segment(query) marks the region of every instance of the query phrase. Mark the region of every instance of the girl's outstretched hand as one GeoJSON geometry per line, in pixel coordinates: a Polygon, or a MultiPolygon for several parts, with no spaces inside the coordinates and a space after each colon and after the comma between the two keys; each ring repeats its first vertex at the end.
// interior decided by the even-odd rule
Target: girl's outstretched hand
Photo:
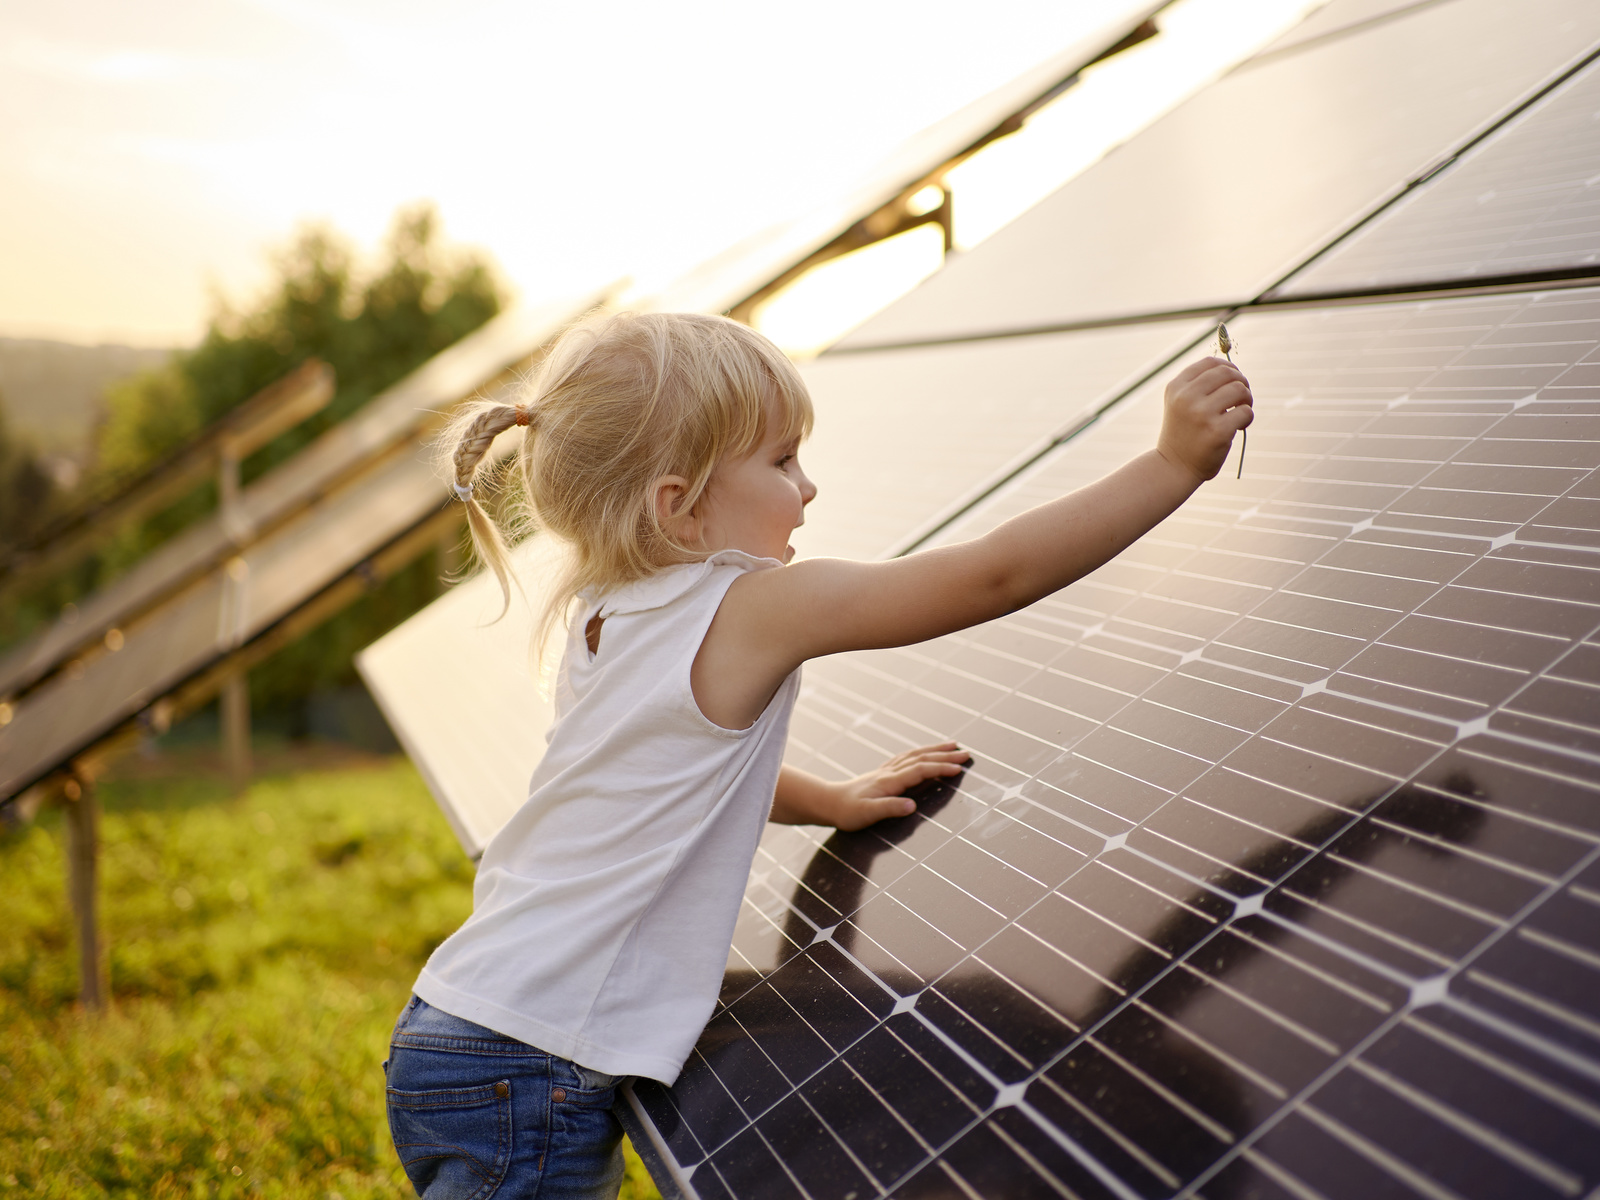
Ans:
{"type": "Polygon", "coordinates": [[[856,831],[885,819],[905,816],[915,811],[916,804],[902,793],[926,780],[958,775],[970,761],[970,755],[953,741],[913,749],[895,756],[878,768],[846,781],[826,781],[787,765],[781,770],[770,819],[778,823],[830,825],[844,831],[856,831]]]}
{"type": "Polygon", "coordinates": [[[1253,422],[1253,399],[1247,379],[1231,362],[1209,356],[1189,365],[1169,382],[1165,390],[1165,412],[1157,449],[1164,458],[1204,481],[1215,476],[1226,459],[1233,435],[1253,422]]]}
{"type": "Polygon", "coordinates": [[[913,749],[893,757],[877,769],[835,785],[839,792],[838,809],[832,824],[843,831],[855,831],[884,819],[905,816],[915,811],[916,803],[902,793],[929,779],[953,776],[960,773],[970,761],[970,754],[959,748],[954,741],[913,749]]]}

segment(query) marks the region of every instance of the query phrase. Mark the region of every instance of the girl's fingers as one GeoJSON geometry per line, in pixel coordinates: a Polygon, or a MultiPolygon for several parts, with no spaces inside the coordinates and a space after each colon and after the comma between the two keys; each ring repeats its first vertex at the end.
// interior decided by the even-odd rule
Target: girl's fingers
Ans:
{"type": "Polygon", "coordinates": [[[1248,392],[1248,381],[1237,368],[1225,364],[1207,372],[1196,381],[1196,388],[1201,394],[1201,398],[1208,401],[1218,399],[1220,394],[1234,385],[1242,385],[1248,392]]]}
{"type": "Polygon", "coordinates": [[[961,750],[954,741],[915,748],[894,756],[885,764],[887,768],[896,769],[914,762],[930,758],[937,758],[943,761],[957,761],[966,759],[966,752],[961,750]]]}
{"type": "Polygon", "coordinates": [[[1212,369],[1217,366],[1229,366],[1226,360],[1213,356],[1207,356],[1189,364],[1174,377],[1169,386],[1181,386],[1212,369]]]}
{"type": "Polygon", "coordinates": [[[903,796],[886,796],[863,801],[847,820],[840,823],[837,827],[847,832],[862,829],[883,820],[906,816],[915,811],[915,802],[903,796]]]}
{"type": "Polygon", "coordinates": [[[1214,398],[1229,408],[1244,404],[1253,402],[1252,394],[1248,383],[1243,380],[1236,380],[1225,385],[1212,394],[1214,398]]]}
{"type": "Polygon", "coordinates": [[[963,768],[959,763],[939,761],[926,761],[908,765],[886,776],[883,781],[885,787],[900,792],[931,778],[959,774],[963,768]]]}

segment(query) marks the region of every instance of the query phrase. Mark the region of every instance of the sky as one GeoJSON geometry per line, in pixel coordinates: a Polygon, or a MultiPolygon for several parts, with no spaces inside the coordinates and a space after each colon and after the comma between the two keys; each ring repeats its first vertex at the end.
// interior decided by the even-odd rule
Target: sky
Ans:
{"type": "MultiPolygon", "coordinates": [[[[907,137],[1094,30],[1129,0],[994,0],[914,6],[870,0],[617,2],[601,5],[488,0],[71,0],[0,0],[0,335],[179,346],[196,340],[219,298],[246,304],[268,281],[272,255],[303,222],[327,223],[371,253],[400,206],[425,198],[437,204],[449,239],[487,250],[517,295],[530,302],[580,292],[625,275],[647,292],[741,239],[839,192],[907,137]]],[[[973,171],[966,240],[975,241],[1306,9],[1309,0],[1181,0],[1166,33],[1111,72],[1093,111],[1069,91],[1053,140],[991,156],[994,172],[973,171]]],[[[938,264],[910,242],[877,258],[891,292],[938,264]]],[[[779,313],[801,342],[820,336],[802,315],[779,313]]],[[[878,294],[836,272],[834,293],[878,294]]]]}

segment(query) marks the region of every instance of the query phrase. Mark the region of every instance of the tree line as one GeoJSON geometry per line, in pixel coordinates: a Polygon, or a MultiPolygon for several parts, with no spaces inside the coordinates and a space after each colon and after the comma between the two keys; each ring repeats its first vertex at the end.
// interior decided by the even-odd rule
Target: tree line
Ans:
{"type": "MultiPolygon", "coordinates": [[[[404,375],[497,314],[506,298],[492,264],[480,254],[444,244],[436,210],[424,203],[399,212],[375,263],[363,268],[347,240],[327,227],[304,227],[275,258],[272,283],[252,305],[218,303],[199,344],[109,388],[91,459],[75,488],[56,485],[31,446],[9,430],[0,408],[0,548],[23,543],[52,516],[99,495],[105,495],[308,358],[321,358],[336,370],[337,394],[325,409],[254,453],[240,467],[244,486],[293,455],[404,375]]],[[[355,684],[352,654],[436,596],[439,564],[426,556],[251,673],[251,710],[291,735],[305,732],[307,700],[316,691],[355,684]]],[[[161,512],[126,526],[96,554],[64,574],[0,604],[0,645],[14,644],[56,617],[64,605],[105,586],[164,541],[216,510],[215,484],[208,481],[161,512]]]]}

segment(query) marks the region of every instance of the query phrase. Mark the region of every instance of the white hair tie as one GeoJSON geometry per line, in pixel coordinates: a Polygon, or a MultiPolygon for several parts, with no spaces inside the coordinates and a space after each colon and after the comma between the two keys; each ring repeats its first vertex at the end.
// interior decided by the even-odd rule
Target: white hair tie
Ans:
{"type": "Polygon", "coordinates": [[[465,502],[470,502],[473,497],[473,486],[470,482],[464,485],[459,483],[452,484],[453,490],[457,498],[465,502]]]}

